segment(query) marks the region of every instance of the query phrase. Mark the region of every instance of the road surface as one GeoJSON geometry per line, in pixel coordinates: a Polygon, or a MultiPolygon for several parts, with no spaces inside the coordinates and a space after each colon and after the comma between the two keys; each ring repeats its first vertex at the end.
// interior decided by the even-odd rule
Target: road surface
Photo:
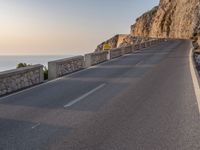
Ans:
{"type": "Polygon", "coordinates": [[[200,122],[198,106],[192,82],[189,64],[189,60],[190,42],[185,40],[175,40],[162,43],[156,46],[142,50],[136,53],[124,56],[86,70],[52,81],[31,89],[9,96],[0,99],[0,150],[200,150],[200,122]]]}

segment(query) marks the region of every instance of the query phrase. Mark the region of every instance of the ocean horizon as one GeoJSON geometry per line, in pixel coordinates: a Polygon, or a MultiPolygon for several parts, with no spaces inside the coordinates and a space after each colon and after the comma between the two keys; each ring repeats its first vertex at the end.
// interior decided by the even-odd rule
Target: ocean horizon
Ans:
{"type": "Polygon", "coordinates": [[[7,70],[16,69],[17,64],[21,63],[25,63],[33,65],[37,64],[41,64],[47,67],[48,67],[48,62],[51,61],[57,60],[60,59],[67,58],[75,56],[76,55],[1,55],[0,58],[0,72],[7,71],[7,70]]]}

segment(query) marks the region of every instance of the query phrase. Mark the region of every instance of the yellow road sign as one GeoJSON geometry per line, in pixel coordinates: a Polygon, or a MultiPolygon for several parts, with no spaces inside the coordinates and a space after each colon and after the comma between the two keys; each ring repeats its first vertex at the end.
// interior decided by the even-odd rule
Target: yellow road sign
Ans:
{"type": "Polygon", "coordinates": [[[108,44],[104,44],[103,46],[103,50],[107,50],[111,49],[111,46],[108,44]]]}

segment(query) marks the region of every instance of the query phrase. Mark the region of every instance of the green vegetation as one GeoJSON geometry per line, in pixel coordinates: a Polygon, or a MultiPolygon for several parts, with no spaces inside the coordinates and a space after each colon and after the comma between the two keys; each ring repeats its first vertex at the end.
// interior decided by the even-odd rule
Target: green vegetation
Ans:
{"type": "MultiPolygon", "coordinates": [[[[44,76],[44,80],[48,80],[48,70],[46,66],[44,66],[43,70],[44,76]]],[[[31,66],[30,64],[24,63],[19,63],[16,68],[18,69],[21,68],[31,66]]]]}
{"type": "Polygon", "coordinates": [[[19,63],[16,68],[18,69],[21,68],[29,66],[32,66],[29,64],[23,63],[19,63]]]}
{"type": "Polygon", "coordinates": [[[48,70],[46,66],[43,68],[44,78],[44,80],[48,80],[48,70]]]}

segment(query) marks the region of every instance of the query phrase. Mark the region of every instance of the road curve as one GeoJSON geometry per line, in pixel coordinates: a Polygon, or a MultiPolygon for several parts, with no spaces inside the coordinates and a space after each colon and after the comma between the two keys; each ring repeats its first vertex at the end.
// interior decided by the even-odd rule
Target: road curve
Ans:
{"type": "Polygon", "coordinates": [[[6,97],[0,98],[0,149],[3,150],[200,150],[200,121],[197,101],[195,95],[190,69],[189,59],[190,41],[184,40],[173,40],[145,49],[133,54],[127,55],[122,57],[74,74],[58,79],[28,90],[6,97]]]}

